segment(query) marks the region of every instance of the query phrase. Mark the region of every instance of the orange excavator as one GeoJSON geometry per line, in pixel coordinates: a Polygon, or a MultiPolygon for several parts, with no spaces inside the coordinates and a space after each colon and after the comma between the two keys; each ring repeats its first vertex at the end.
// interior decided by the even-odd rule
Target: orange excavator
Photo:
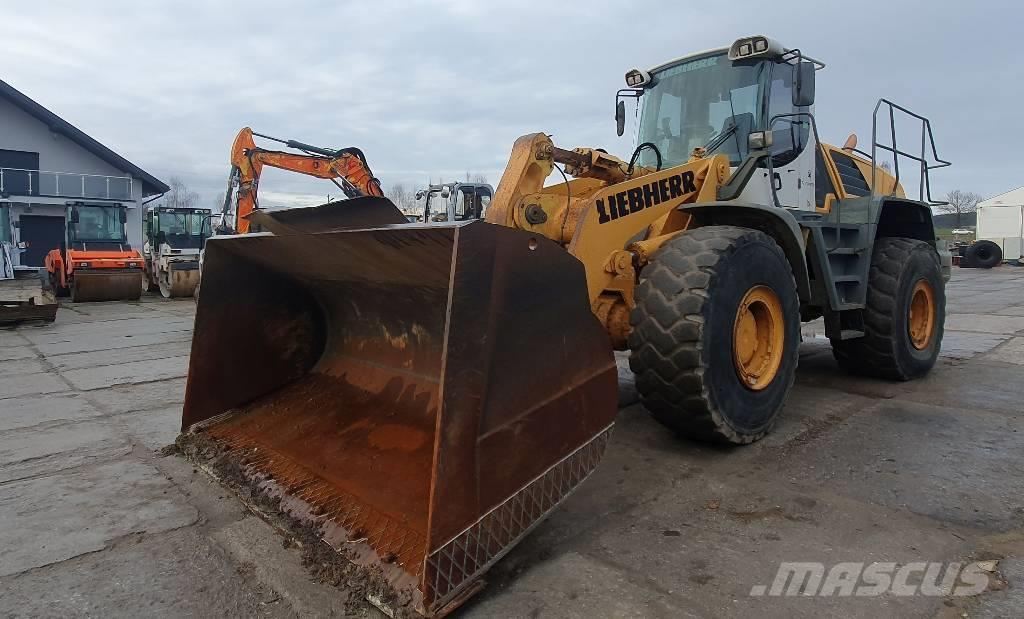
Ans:
{"type": "Polygon", "coordinates": [[[244,127],[236,136],[231,151],[231,170],[222,213],[217,233],[244,234],[250,231],[251,219],[250,214],[259,209],[258,192],[259,179],[264,165],[330,180],[350,199],[368,196],[384,198],[380,182],[373,174],[362,151],[354,147],[332,149],[314,146],[293,140],[285,140],[254,132],[250,127],[244,127]],[[275,141],[302,152],[302,154],[261,148],[255,144],[254,136],[275,141]]]}

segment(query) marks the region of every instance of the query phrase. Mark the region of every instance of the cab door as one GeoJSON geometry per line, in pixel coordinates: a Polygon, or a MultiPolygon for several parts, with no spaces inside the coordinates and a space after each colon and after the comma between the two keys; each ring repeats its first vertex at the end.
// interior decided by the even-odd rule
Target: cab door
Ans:
{"type": "Polygon", "coordinates": [[[779,63],[773,66],[769,92],[768,116],[774,142],[771,147],[773,172],[771,181],[779,204],[784,207],[802,210],[815,210],[815,137],[812,128],[812,106],[794,106],[794,89],[795,65],[779,63]]]}

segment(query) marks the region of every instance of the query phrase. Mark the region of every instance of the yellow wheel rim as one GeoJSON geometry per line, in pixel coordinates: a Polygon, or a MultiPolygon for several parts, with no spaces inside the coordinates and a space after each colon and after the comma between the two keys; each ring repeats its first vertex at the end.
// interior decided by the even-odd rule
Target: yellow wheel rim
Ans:
{"type": "Polygon", "coordinates": [[[733,336],[733,359],[738,376],[746,388],[753,390],[762,390],[774,380],[782,361],[785,336],[785,323],[782,306],[778,296],[771,288],[759,285],[750,289],[740,302],[735,318],[733,336]]]}
{"type": "Polygon", "coordinates": [[[908,311],[908,332],[911,342],[915,349],[920,350],[926,349],[931,343],[935,329],[936,315],[934,299],[934,289],[926,279],[919,279],[913,289],[908,311]]]}

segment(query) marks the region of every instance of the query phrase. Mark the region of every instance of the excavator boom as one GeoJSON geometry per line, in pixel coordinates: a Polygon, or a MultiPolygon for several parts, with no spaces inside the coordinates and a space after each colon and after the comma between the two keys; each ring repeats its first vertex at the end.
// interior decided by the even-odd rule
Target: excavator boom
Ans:
{"type": "Polygon", "coordinates": [[[259,208],[258,195],[259,180],[264,165],[333,181],[349,199],[365,196],[383,197],[380,181],[375,178],[362,151],[353,147],[334,150],[313,146],[292,140],[282,140],[254,132],[246,126],[237,135],[231,149],[231,172],[227,191],[225,195],[224,214],[231,212],[232,201],[237,198],[231,230],[241,234],[249,232],[250,224],[247,216],[259,208]],[[254,136],[259,136],[283,143],[290,148],[306,151],[302,154],[264,149],[255,145],[254,136]]]}

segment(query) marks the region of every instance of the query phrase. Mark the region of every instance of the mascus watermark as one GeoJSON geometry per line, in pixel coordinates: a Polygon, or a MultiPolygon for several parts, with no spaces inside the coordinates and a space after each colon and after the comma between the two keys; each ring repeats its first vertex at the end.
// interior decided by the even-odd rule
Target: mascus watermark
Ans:
{"type": "Polygon", "coordinates": [[[900,564],[895,562],[841,562],[828,567],[820,562],[782,562],[771,585],[755,585],[750,592],[750,596],[776,596],[868,597],[885,595],[908,596],[970,596],[980,594],[989,587],[989,576],[996,571],[996,561],[980,561],[966,564],[957,562],[913,562],[900,564]]]}

